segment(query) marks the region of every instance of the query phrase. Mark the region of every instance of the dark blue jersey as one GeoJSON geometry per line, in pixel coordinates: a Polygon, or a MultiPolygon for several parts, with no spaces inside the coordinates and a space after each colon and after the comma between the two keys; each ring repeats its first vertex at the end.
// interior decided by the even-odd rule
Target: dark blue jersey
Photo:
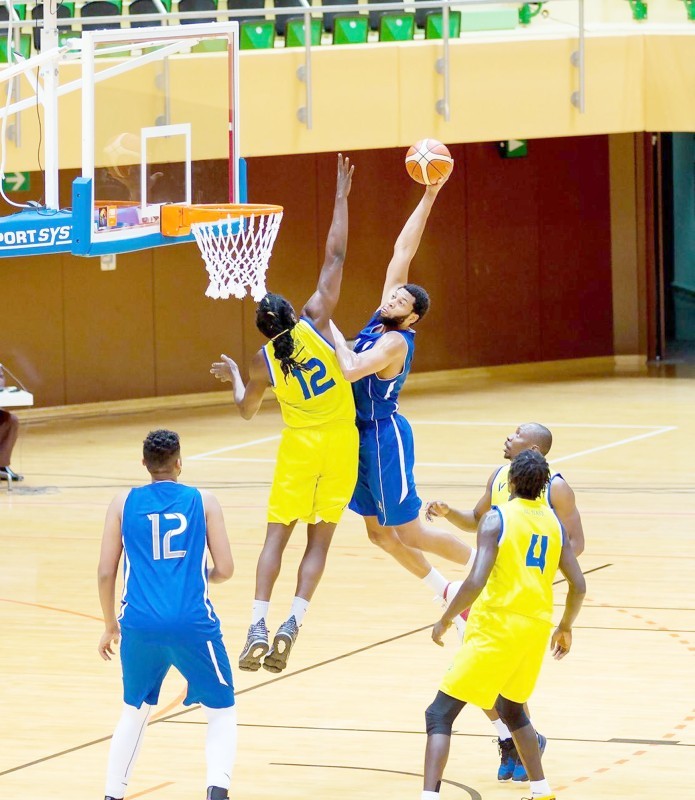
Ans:
{"type": "MultiPolygon", "coordinates": [[[[409,329],[394,331],[403,336],[407,344],[407,352],[402,370],[395,378],[381,379],[375,374],[364,377],[353,383],[353,389],[358,421],[365,422],[388,418],[398,410],[398,399],[399,393],[409,373],[414,352],[414,342],[415,332],[409,329]]],[[[380,337],[389,331],[382,326],[379,321],[380,310],[377,310],[368,323],[360,332],[355,342],[354,352],[361,353],[373,347],[380,337]]]]}
{"type": "Polygon", "coordinates": [[[220,633],[220,625],[208,597],[206,520],[202,497],[197,489],[172,481],[159,481],[130,491],[125,501],[122,518],[122,535],[124,551],[124,585],[119,618],[122,627],[166,634],[210,637],[220,633]]]}

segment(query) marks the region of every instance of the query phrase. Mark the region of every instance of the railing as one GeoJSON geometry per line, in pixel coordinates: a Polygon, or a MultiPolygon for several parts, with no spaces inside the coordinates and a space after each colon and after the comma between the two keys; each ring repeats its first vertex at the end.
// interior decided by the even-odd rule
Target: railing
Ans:
{"type": "MultiPolygon", "coordinates": [[[[56,22],[58,28],[71,28],[102,23],[110,25],[118,24],[122,27],[141,27],[131,23],[161,21],[164,25],[210,18],[221,20],[266,17],[274,18],[304,16],[304,64],[299,68],[297,78],[305,84],[305,105],[297,111],[298,120],[308,128],[312,129],[312,67],[311,16],[329,14],[376,12],[393,12],[408,13],[418,10],[440,10],[442,14],[441,56],[434,67],[442,77],[442,97],[437,101],[436,110],[448,122],[450,118],[451,86],[449,18],[452,8],[457,10],[488,5],[506,5],[498,0],[419,0],[415,3],[392,2],[310,6],[306,0],[299,0],[302,4],[288,8],[224,9],[161,13],[59,18],[56,22]]],[[[585,113],[585,0],[571,0],[577,3],[577,49],[572,53],[571,62],[578,72],[578,88],[571,94],[570,101],[580,113],[585,113]]],[[[2,0],[10,15],[10,21],[0,22],[0,31],[12,31],[17,42],[20,29],[41,28],[43,20],[19,20],[10,0],[2,0]]],[[[518,8],[542,3],[507,3],[518,8]]],[[[570,0],[553,0],[557,2],[570,2],[570,0]]]]}

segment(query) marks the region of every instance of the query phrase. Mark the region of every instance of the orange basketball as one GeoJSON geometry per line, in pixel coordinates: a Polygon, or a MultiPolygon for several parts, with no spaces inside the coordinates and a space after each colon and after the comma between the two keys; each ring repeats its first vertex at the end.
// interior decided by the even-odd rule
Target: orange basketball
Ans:
{"type": "Polygon", "coordinates": [[[444,144],[434,139],[423,139],[408,149],[405,160],[406,168],[410,177],[419,183],[427,185],[435,183],[440,179],[448,176],[453,168],[454,162],[448,149],[444,144]]]}

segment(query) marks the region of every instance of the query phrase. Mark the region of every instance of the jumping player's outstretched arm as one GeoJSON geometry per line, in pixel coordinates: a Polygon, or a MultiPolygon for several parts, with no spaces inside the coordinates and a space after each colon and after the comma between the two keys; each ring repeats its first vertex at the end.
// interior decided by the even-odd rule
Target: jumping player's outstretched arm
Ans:
{"type": "Polygon", "coordinates": [[[564,541],[560,557],[559,568],[568,583],[568,589],[563,616],[552,636],[550,646],[553,657],[558,660],[564,657],[570,651],[572,644],[572,626],[581,608],[586,591],[586,583],[569,538],[564,541]]]}
{"type": "Polygon", "coordinates": [[[418,248],[433,204],[446,179],[442,179],[439,183],[426,186],[424,194],[418,205],[409,217],[395,243],[393,255],[387,269],[381,300],[381,306],[390,298],[394,290],[408,282],[408,275],[411,262],[418,248]]]}
{"type": "Polygon", "coordinates": [[[112,644],[119,642],[120,631],[115,612],[115,589],[118,567],[123,549],[121,529],[122,513],[123,506],[128,492],[124,491],[118,494],[112,501],[108,508],[104,525],[98,569],[98,591],[105,627],[98,646],[98,651],[103,660],[110,660],[113,653],[112,644]]]}
{"type": "Polygon", "coordinates": [[[252,359],[249,369],[249,382],[244,384],[239,368],[235,361],[226,355],[221,355],[222,361],[213,363],[209,372],[222,382],[231,382],[232,386],[234,401],[244,419],[248,420],[252,419],[260,408],[265,390],[271,383],[262,350],[259,350],[252,359]]]}
{"type": "Polygon", "coordinates": [[[350,165],[350,159],[338,154],[337,182],[333,216],[326,243],[324,262],[319,277],[317,289],[302,309],[301,314],[313,320],[320,332],[328,334],[328,323],[338,302],[347,247],[348,235],[348,200],[354,167],[350,165]]]}
{"type": "Polygon", "coordinates": [[[474,602],[482,591],[492,571],[499,549],[498,541],[501,530],[501,514],[495,509],[484,515],[478,528],[477,541],[477,552],[470,572],[441,618],[433,627],[432,638],[438,645],[443,645],[442,636],[451,625],[456,616],[460,614],[474,602]]]}
{"type": "Polygon", "coordinates": [[[360,353],[356,353],[349,348],[343,335],[331,319],[330,328],[335,345],[337,359],[343,376],[350,382],[355,382],[363,377],[384,371],[395,365],[401,368],[407,353],[407,344],[402,336],[394,332],[390,332],[380,337],[373,347],[360,353]]]}
{"type": "Polygon", "coordinates": [[[492,484],[497,470],[490,475],[485,492],[472,510],[460,510],[449,506],[446,502],[439,500],[427,502],[425,509],[425,518],[431,522],[434,517],[444,517],[459,529],[472,532],[476,531],[481,518],[491,507],[492,484]]]}

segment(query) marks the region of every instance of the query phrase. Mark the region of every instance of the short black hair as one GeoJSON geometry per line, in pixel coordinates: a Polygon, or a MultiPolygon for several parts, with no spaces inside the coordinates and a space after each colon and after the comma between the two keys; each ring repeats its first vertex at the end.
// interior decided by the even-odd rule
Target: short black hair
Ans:
{"type": "Polygon", "coordinates": [[[430,299],[428,294],[424,288],[415,284],[408,283],[402,287],[412,295],[414,299],[413,306],[413,312],[418,315],[418,321],[422,319],[428,312],[430,305],[430,299]]]}
{"type": "Polygon", "coordinates": [[[553,439],[551,431],[545,426],[539,423],[532,422],[530,423],[525,423],[521,426],[538,447],[541,453],[545,456],[551,450],[553,439]]]}
{"type": "Polygon", "coordinates": [[[530,449],[521,452],[512,460],[509,470],[508,479],[513,485],[514,494],[526,499],[535,500],[540,496],[550,477],[550,472],[548,464],[544,456],[538,451],[530,449]]]}
{"type": "Polygon", "coordinates": [[[143,443],[143,458],[146,468],[151,472],[168,469],[180,456],[180,442],[178,434],[172,431],[164,429],[158,429],[149,433],[143,443]]]}
{"type": "Polygon", "coordinates": [[[274,355],[279,360],[285,381],[293,370],[306,371],[306,366],[294,357],[295,343],[291,333],[297,323],[294,310],[290,302],[280,295],[268,292],[256,307],[256,326],[260,332],[272,341],[274,355]]]}

